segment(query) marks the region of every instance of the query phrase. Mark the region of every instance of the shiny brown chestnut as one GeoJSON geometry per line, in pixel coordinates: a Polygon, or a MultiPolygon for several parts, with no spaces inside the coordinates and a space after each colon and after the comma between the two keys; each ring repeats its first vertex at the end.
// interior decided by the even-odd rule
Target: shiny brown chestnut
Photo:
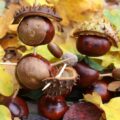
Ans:
{"type": "Polygon", "coordinates": [[[85,88],[91,85],[96,81],[97,81],[99,77],[99,73],[95,70],[91,68],[86,64],[83,62],[78,62],[77,65],[76,63],[74,67],[75,69],[79,75],[80,76],[78,80],[78,85],[81,87],[85,88]]]}
{"type": "Polygon", "coordinates": [[[63,120],[100,120],[102,114],[102,110],[100,109],[95,105],[91,103],[87,102],[78,102],[80,103],[75,103],[71,106],[70,107],[69,109],[65,114],[63,118],[63,120]]]}
{"type": "Polygon", "coordinates": [[[49,43],[47,46],[49,50],[52,54],[53,55],[57,58],[59,58],[63,55],[63,51],[62,50],[57,44],[53,43],[49,43]]]}
{"type": "Polygon", "coordinates": [[[65,113],[68,109],[67,103],[66,102],[64,98],[65,97],[60,96],[56,96],[52,97],[48,96],[43,96],[39,101],[38,106],[38,110],[40,114],[47,118],[51,120],[58,120],[62,118],[65,113]]]}
{"type": "Polygon", "coordinates": [[[101,17],[99,18],[94,18],[90,20],[86,21],[85,21],[81,23],[75,28],[73,32],[73,36],[77,39],[77,43],[76,45],[79,52],[86,55],[91,56],[100,56],[106,54],[110,49],[113,44],[116,47],[118,47],[118,43],[119,39],[116,33],[116,32],[111,25],[109,21],[108,22],[105,18],[101,18],[101,17]]]}
{"type": "Polygon", "coordinates": [[[17,30],[19,39],[25,44],[31,46],[36,46],[40,45],[47,44],[51,41],[54,36],[55,32],[54,27],[50,19],[53,19],[57,21],[61,21],[61,19],[57,14],[55,10],[55,8],[44,5],[45,6],[38,5],[40,6],[33,5],[32,7],[30,6],[23,7],[17,11],[14,17],[14,22],[12,23],[19,23],[18,28],[17,30]]]}
{"type": "Polygon", "coordinates": [[[85,93],[90,93],[94,92],[98,93],[101,97],[103,102],[108,102],[113,96],[112,92],[109,91],[108,88],[109,81],[107,79],[103,78],[102,80],[99,80],[94,83],[86,90],[87,92],[85,93]]]}
{"type": "Polygon", "coordinates": [[[77,49],[79,52],[88,56],[101,56],[105,54],[109,51],[111,47],[111,43],[106,38],[97,36],[93,35],[95,36],[91,35],[81,35],[83,36],[79,36],[77,40],[77,44],[76,42],[77,49]]]}
{"type": "Polygon", "coordinates": [[[120,68],[116,68],[114,69],[113,69],[112,73],[112,77],[116,80],[120,80],[120,68]]]}
{"type": "Polygon", "coordinates": [[[29,54],[25,56],[18,62],[18,63],[16,67],[16,77],[21,85],[26,88],[31,89],[36,89],[40,88],[43,78],[44,79],[51,76],[52,75],[54,76],[56,73],[56,68],[52,66],[51,66],[50,62],[41,56],[37,54],[29,54]]]}
{"type": "Polygon", "coordinates": [[[54,27],[52,23],[48,18],[37,16],[30,16],[23,18],[23,19],[20,23],[17,30],[18,32],[18,36],[21,41],[25,44],[29,45],[30,46],[35,46],[43,44],[45,44],[49,43],[52,39],[54,35],[55,31],[54,32],[54,27]]]}
{"type": "Polygon", "coordinates": [[[21,99],[23,98],[17,97],[9,103],[9,106],[8,106],[11,112],[14,117],[24,118],[28,118],[29,112],[28,106],[26,102],[24,101],[26,100],[21,99]]]}

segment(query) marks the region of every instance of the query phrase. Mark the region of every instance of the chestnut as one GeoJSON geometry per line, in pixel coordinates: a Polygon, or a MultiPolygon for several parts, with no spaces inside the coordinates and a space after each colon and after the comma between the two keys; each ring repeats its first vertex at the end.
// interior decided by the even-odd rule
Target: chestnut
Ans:
{"type": "Polygon", "coordinates": [[[77,49],[79,52],[88,56],[101,56],[107,53],[110,49],[113,44],[116,47],[118,47],[118,43],[119,39],[117,35],[116,36],[116,32],[111,25],[109,21],[107,21],[103,16],[102,18],[100,17],[101,18],[91,19],[87,21],[85,21],[79,24],[73,31],[73,35],[77,40],[76,45],[77,49]]]}
{"type": "Polygon", "coordinates": [[[110,82],[108,85],[108,90],[115,92],[115,91],[119,90],[120,86],[120,81],[112,81],[114,82],[110,82]]]}
{"type": "Polygon", "coordinates": [[[50,62],[46,60],[46,59],[41,56],[37,54],[29,54],[25,56],[18,62],[18,63],[16,67],[16,77],[21,85],[23,86],[21,87],[24,87],[28,89],[36,89],[40,88],[43,78],[44,79],[51,76],[51,75],[55,76],[53,75],[56,74],[56,68],[52,66],[51,66],[50,62]]]}
{"type": "Polygon", "coordinates": [[[91,85],[97,80],[98,80],[99,76],[99,75],[98,71],[95,70],[91,68],[86,64],[83,62],[78,62],[78,63],[74,65],[75,70],[76,70],[80,77],[79,77],[78,81],[78,85],[81,87],[85,88],[91,85]]]}
{"type": "Polygon", "coordinates": [[[56,96],[52,97],[48,96],[44,96],[39,100],[38,107],[39,113],[45,117],[51,120],[58,120],[62,118],[65,113],[68,109],[67,103],[66,102],[64,98],[65,97],[60,96],[56,96]]]}
{"type": "Polygon", "coordinates": [[[95,105],[91,103],[87,102],[81,102],[79,103],[75,103],[71,106],[70,107],[69,109],[65,114],[63,118],[63,120],[100,120],[102,114],[102,110],[100,109],[95,105]]]}
{"type": "Polygon", "coordinates": [[[111,47],[111,43],[106,38],[97,36],[93,35],[95,36],[91,35],[82,35],[78,37],[76,45],[77,47],[77,49],[79,52],[88,56],[101,56],[105,54],[109,51],[111,47]]]}
{"type": "Polygon", "coordinates": [[[25,100],[20,97],[17,96],[17,97],[13,99],[14,98],[10,98],[4,101],[4,105],[8,107],[11,113],[13,118],[15,117],[22,118],[20,119],[24,118],[26,119],[27,117],[28,119],[29,111],[28,106],[25,100]]]}
{"type": "Polygon", "coordinates": [[[48,18],[39,16],[26,16],[28,17],[24,17],[22,21],[20,23],[17,30],[19,39],[25,44],[31,46],[36,46],[40,45],[47,44],[51,41],[55,33],[54,27],[52,23],[48,18]]]}
{"type": "Polygon", "coordinates": [[[92,84],[92,87],[91,85],[88,89],[87,87],[86,93],[88,93],[97,92],[101,97],[103,102],[108,102],[113,96],[112,92],[109,91],[108,88],[109,81],[107,79],[103,78],[102,80],[99,80],[92,84]]]}
{"type": "Polygon", "coordinates": [[[62,50],[57,44],[53,43],[50,43],[47,45],[48,49],[52,54],[53,55],[57,58],[59,58],[63,55],[63,51],[62,50]]]}
{"type": "Polygon", "coordinates": [[[114,69],[113,69],[112,73],[112,77],[116,80],[120,80],[120,68],[116,68],[114,69]]]}

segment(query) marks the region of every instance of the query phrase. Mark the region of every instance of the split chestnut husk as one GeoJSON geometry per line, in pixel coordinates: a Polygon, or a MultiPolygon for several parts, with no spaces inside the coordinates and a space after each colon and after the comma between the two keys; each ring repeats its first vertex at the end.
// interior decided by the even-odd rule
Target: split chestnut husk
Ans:
{"type": "Polygon", "coordinates": [[[75,85],[77,77],[78,77],[78,75],[75,70],[71,67],[66,67],[63,74],[62,75],[62,76],[57,78],[53,77],[48,77],[47,79],[43,80],[43,84],[44,86],[48,84],[49,83],[51,84],[48,88],[44,90],[44,93],[51,96],[59,96],[57,95],[67,96],[71,91],[73,86],[75,85]]]}
{"type": "Polygon", "coordinates": [[[59,22],[62,20],[58,14],[57,13],[54,7],[52,7],[44,5],[43,6],[41,5],[34,6],[36,5],[32,6],[29,6],[21,7],[21,9],[17,10],[14,16],[14,19],[13,24],[18,24],[24,17],[31,16],[42,16],[48,18],[53,19],[59,22]]]}
{"type": "Polygon", "coordinates": [[[116,47],[118,47],[118,38],[115,31],[112,27],[109,22],[103,19],[99,19],[99,21],[97,20],[86,21],[80,24],[73,32],[73,36],[77,38],[77,41],[76,46],[78,51],[83,54],[90,56],[101,56],[105,54],[110,50],[112,44],[113,45],[116,47]]]}

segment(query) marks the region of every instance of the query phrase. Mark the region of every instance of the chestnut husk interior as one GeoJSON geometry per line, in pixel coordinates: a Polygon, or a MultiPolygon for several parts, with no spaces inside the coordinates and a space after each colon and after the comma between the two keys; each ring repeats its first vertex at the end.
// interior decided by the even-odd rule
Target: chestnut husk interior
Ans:
{"type": "Polygon", "coordinates": [[[57,78],[53,77],[49,77],[49,78],[43,80],[43,87],[49,83],[51,83],[51,84],[48,88],[44,90],[44,93],[51,96],[55,96],[60,95],[65,96],[69,93],[71,92],[73,86],[76,85],[76,82],[78,75],[75,70],[71,67],[66,67],[64,72],[61,77],[57,78]]]}

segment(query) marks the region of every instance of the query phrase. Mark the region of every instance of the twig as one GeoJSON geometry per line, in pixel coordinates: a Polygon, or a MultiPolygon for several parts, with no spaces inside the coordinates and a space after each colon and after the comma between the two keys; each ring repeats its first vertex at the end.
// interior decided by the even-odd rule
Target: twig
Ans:
{"type": "Polygon", "coordinates": [[[108,73],[104,74],[100,74],[99,77],[108,77],[106,76],[111,77],[112,77],[112,73],[108,73]]]}
{"type": "MultiPolygon", "coordinates": [[[[64,65],[58,74],[58,75],[55,76],[56,79],[57,77],[57,79],[61,77],[67,65],[68,64],[64,64],[64,65]]],[[[51,82],[47,83],[49,84],[46,84],[42,90],[43,91],[48,88],[51,84],[51,82]]]]}
{"type": "Polygon", "coordinates": [[[20,89],[19,85],[12,97],[12,100],[14,100],[18,94],[18,93],[20,89]]]}
{"type": "Polygon", "coordinates": [[[33,52],[35,56],[36,54],[36,47],[33,47],[33,52]]]}
{"type": "Polygon", "coordinates": [[[56,62],[51,64],[52,66],[56,66],[66,62],[72,59],[75,59],[72,57],[70,58],[69,58],[56,62]]]}
{"type": "Polygon", "coordinates": [[[54,77],[56,78],[60,78],[62,75],[67,65],[68,64],[64,64],[64,65],[60,71],[57,76],[54,77]]]}
{"type": "Polygon", "coordinates": [[[50,81],[47,85],[46,84],[42,90],[43,91],[48,88],[51,84],[50,81]]]}

